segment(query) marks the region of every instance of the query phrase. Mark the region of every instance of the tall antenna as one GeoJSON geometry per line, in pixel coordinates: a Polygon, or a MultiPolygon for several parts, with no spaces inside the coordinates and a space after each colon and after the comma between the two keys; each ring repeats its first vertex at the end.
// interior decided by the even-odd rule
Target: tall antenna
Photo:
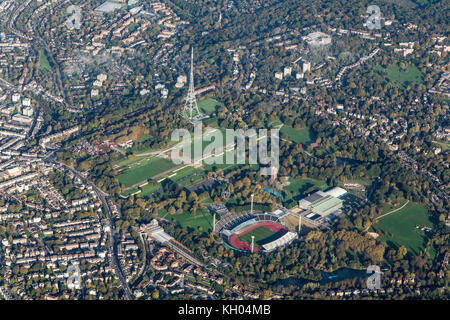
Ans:
{"type": "Polygon", "coordinates": [[[200,120],[204,118],[204,115],[199,111],[195,95],[194,84],[194,78],[193,55],[193,47],[191,50],[191,55],[190,76],[190,80],[188,93],[185,99],[185,104],[183,110],[183,114],[185,118],[189,121],[194,124],[198,123],[200,120]]]}
{"type": "Polygon", "coordinates": [[[216,228],[215,229],[216,222],[215,213],[213,213],[213,231],[215,234],[216,228]]]}
{"type": "Polygon", "coordinates": [[[300,234],[301,230],[302,218],[300,214],[299,217],[299,222],[298,231],[300,234]]]}
{"type": "Polygon", "coordinates": [[[253,206],[254,194],[251,194],[251,214],[253,214],[253,206]]]}
{"type": "Polygon", "coordinates": [[[251,246],[251,253],[253,253],[254,249],[254,238],[256,237],[252,235],[251,238],[252,239],[251,246]]]}

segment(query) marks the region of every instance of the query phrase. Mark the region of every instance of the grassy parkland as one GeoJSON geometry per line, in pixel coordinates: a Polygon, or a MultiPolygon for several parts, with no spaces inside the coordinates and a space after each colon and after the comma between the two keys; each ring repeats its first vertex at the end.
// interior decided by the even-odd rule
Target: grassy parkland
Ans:
{"type": "Polygon", "coordinates": [[[391,64],[385,69],[380,66],[374,68],[383,75],[390,80],[392,85],[397,87],[404,88],[410,83],[423,83],[423,75],[417,67],[413,65],[410,65],[403,69],[397,64],[391,64]]]}
{"type": "Polygon", "coordinates": [[[202,208],[197,210],[195,214],[188,212],[180,214],[176,214],[172,215],[165,210],[161,210],[159,214],[160,217],[170,221],[178,223],[182,227],[197,229],[198,228],[205,232],[209,232],[212,231],[213,218],[209,211],[202,208]]]}
{"type": "Polygon", "coordinates": [[[312,139],[311,134],[309,128],[294,129],[294,128],[284,125],[283,125],[280,130],[281,134],[287,135],[287,139],[293,142],[300,144],[304,144],[309,143],[312,139]]]}
{"type": "Polygon", "coordinates": [[[389,245],[395,248],[402,246],[405,246],[412,254],[417,254],[425,248],[427,239],[427,232],[420,229],[423,227],[433,228],[433,224],[430,219],[428,211],[423,205],[413,202],[409,202],[401,209],[390,214],[380,218],[374,229],[380,233],[380,239],[385,241],[389,245]]]}

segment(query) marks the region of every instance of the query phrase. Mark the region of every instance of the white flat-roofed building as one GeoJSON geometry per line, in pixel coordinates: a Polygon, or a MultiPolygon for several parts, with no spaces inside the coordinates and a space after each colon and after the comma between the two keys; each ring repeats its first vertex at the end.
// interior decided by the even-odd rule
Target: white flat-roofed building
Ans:
{"type": "Polygon", "coordinates": [[[32,123],[33,119],[30,117],[23,115],[19,114],[15,114],[12,118],[12,120],[23,124],[27,124],[28,125],[32,123]]]}
{"type": "Polygon", "coordinates": [[[331,36],[322,32],[313,32],[304,37],[304,38],[310,46],[320,46],[327,45],[331,44],[331,36]]]}
{"type": "MultiPolygon", "coordinates": [[[[309,210],[321,216],[327,216],[332,213],[333,213],[342,208],[343,204],[343,200],[342,200],[322,191],[318,191],[304,198],[299,201],[299,207],[306,210],[309,210]]],[[[331,192],[333,194],[338,194],[342,195],[340,190],[336,190],[331,192]]]]}
{"type": "Polygon", "coordinates": [[[303,65],[303,73],[305,73],[309,71],[310,71],[311,67],[311,63],[309,62],[304,62],[303,65]]]}
{"type": "Polygon", "coordinates": [[[20,94],[16,93],[12,95],[12,102],[15,103],[19,102],[20,98],[20,94]]]}
{"type": "Polygon", "coordinates": [[[31,100],[30,98],[26,98],[22,100],[22,105],[28,107],[32,106],[31,105],[31,100]]]}
{"type": "Polygon", "coordinates": [[[292,71],[292,68],[290,67],[285,67],[284,70],[284,76],[290,76],[292,71]]]}
{"type": "Polygon", "coordinates": [[[26,116],[30,117],[32,116],[34,111],[33,108],[28,106],[29,107],[24,107],[22,110],[22,114],[26,116]]]}

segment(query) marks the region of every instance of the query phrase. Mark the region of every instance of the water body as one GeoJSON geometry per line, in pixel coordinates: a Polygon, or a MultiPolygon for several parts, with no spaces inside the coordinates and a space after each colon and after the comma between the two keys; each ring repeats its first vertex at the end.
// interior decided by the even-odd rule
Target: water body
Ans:
{"type": "Polygon", "coordinates": [[[275,196],[281,198],[279,199],[283,199],[283,196],[277,192],[273,190],[268,188],[264,188],[263,190],[268,193],[275,196]]]}

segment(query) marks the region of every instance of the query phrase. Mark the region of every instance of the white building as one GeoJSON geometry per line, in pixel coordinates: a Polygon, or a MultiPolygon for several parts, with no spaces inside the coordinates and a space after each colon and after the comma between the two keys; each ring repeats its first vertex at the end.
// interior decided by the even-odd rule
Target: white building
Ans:
{"type": "Polygon", "coordinates": [[[309,34],[305,37],[304,38],[310,46],[322,46],[331,44],[331,36],[322,32],[314,32],[309,34]]]}
{"type": "Polygon", "coordinates": [[[12,102],[15,103],[19,102],[20,98],[20,95],[17,93],[16,93],[12,95],[12,102]]]}
{"type": "Polygon", "coordinates": [[[100,74],[97,76],[97,80],[101,81],[102,82],[106,81],[107,77],[107,75],[105,74],[100,74]]]}
{"type": "Polygon", "coordinates": [[[181,75],[177,77],[177,83],[175,85],[176,88],[182,88],[186,82],[187,81],[187,77],[185,75],[181,75]]]}
{"type": "Polygon", "coordinates": [[[31,105],[31,100],[30,98],[26,98],[22,100],[22,105],[25,106],[30,107],[31,105]]]}
{"type": "Polygon", "coordinates": [[[292,71],[292,68],[290,67],[285,67],[284,70],[284,74],[285,78],[286,76],[290,76],[292,71]]]}
{"type": "Polygon", "coordinates": [[[12,118],[12,120],[23,124],[28,124],[28,125],[32,123],[33,119],[27,116],[20,114],[15,114],[12,118]]]}
{"type": "Polygon", "coordinates": [[[304,62],[303,65],[303,73],[305,73],[309,71],[310,71],[311,67],[311,63],[307,62],[304,62]]]}
{"type": "Polygon", "coordinates": [[[275,76],[276,79],[283,80],[283,73],[281,72],[276,72],[274,76],[275,76]]]}

